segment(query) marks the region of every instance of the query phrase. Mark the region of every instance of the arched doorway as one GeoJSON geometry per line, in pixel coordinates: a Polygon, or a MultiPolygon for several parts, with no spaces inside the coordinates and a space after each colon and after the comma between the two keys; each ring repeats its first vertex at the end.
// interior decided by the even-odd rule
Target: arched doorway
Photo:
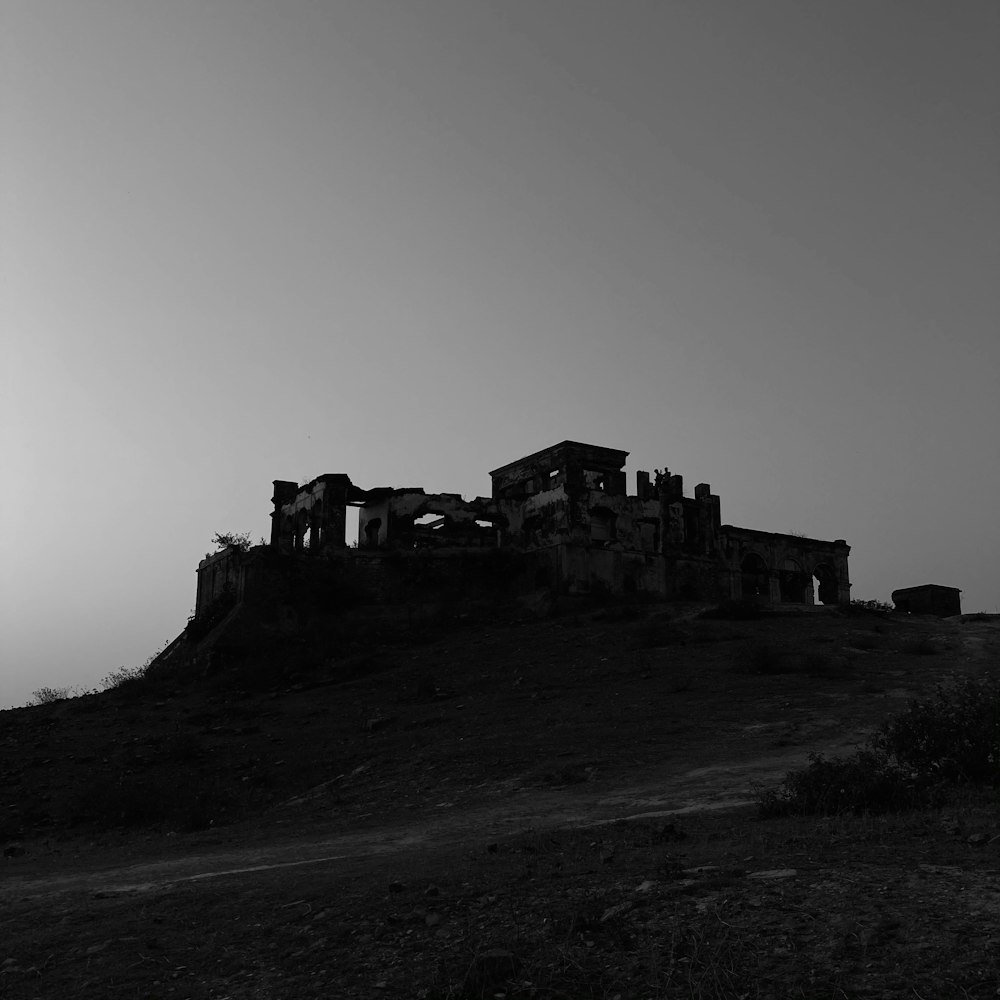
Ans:
{"type": "Polygon", "coordinates": [[[786,558],[783,563],[779,576],[780,593],[782,603],[805,603],[806,598],[805,594],[807,581],[807,576],[798,561],[792,558],[786,558]]]}
{"type": "Polygon", "coordinates": [[[364,528],[365,546],[373,548],[377,547],[379,543],[379,539],[382,523],[382,518],[376,517],[367,522],[364,528]]]}
{"type": "Polygon", "coordinates": [[[306,547],[306,539],[309,528],[309,515],[304,509],[298,511],[295,517],[294,528],[294,550],[301,553],[306,547]]]}
{"type": "Polygon", "coordinates": [[[814,568],[812,576],[816,595],[816,603],[826,605],[834,605],[838,603],[838,580],[836,572],[829,564],[821,563],[814,568]]]}
{"type": "Polygon", "coordinates": [[[741,562],[741,587],[743,600],[766,602],[770,599],[769,575],[767,566],[762,557],[755,553],[748,553],[741,562]]]}

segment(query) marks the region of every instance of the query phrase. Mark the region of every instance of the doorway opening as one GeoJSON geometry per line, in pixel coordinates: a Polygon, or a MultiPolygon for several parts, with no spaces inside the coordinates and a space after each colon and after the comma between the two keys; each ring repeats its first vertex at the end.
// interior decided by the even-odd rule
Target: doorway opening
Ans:
{"type": "Polygon", "coordinates": [[[769,577],[767,566],[762,557],[755,553],[750,553],[744,557],[741,563],[741,572],[742,596],[744,600],[762,601],[766,602],[770,598],[769,577]]]}
{"type": "Polygon", "coordinates": [[[834,605],[838,603],[838,586],[836,573],[832,567],[827,564],[819,564],[813,571],[813,584],[815,592],[815,603],[823,605],[834,605]]]}

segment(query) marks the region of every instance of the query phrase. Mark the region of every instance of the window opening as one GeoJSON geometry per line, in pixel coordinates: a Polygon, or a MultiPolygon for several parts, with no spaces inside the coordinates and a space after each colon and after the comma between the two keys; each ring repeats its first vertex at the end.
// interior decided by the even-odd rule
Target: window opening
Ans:
{"type": "Polygon", "coordinates": [[[435,513],[428,513],[414,519],[413,523],[414,527],[423,528],[427,528],[433,530],[439,530],[444,526],[446,518],[443,515],[435,513]]]}

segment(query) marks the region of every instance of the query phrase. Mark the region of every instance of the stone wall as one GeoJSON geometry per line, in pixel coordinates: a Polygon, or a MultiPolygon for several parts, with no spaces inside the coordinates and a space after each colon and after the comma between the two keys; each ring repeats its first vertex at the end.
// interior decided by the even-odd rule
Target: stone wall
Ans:
{"type": "MultiPolygon", "coordinates": [[[[623,467],[629,453],[568,440],[491,471],[492,496],[466,500],[456,493],[427,494],[421,487],[360,489],[344,474],[326,474],[301,487],[287,481],[274,481],[272,548],[281,553],[315,556],[343,553],[358,559],[357,572],[377,581],[376,592],[387,595],[407,577],[390,568],[392,558],[429,551],[444,559],[493,551],[532,557],[517,576],[519,586],[546,586],[557,592],[646,593],[668,598],[752,600],[771,603],[849,602],[848,544],[721,525],[721,501],[704,482],[695,487],[693,498],[684,496],[683,478],[666,470],[636,473],[636,493],[628,495],[623,467]],[[344,538],[345,511],[348,504],[360,507],[358,539],[344,538]]],[[[449,571],[435,563],[435,587],[442,586],[449,571]]]]}

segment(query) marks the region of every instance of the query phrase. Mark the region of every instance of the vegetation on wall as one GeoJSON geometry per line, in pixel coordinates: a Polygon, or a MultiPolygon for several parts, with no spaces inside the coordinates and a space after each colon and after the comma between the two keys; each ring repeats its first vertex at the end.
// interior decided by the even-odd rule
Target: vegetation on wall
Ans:
{"type": "Polygon", "coordinates": [[[213,537],[212,542],[220,550],[234,549],[242,553],[248,552],[252,545],[250,534],[249,532],[239,533],[228,532],[224,533],[217,532],[213,537]]]}

